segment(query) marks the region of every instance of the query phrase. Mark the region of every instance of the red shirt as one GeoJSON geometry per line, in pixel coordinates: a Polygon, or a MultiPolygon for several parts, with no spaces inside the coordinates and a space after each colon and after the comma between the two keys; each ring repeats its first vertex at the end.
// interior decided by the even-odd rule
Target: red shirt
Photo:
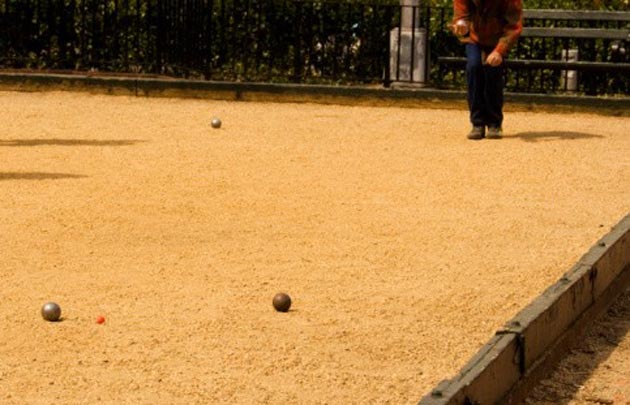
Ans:
{"type": "Polygon", "coordinates": [[[461,19],[469,22],[469,37],[465,39],[493,49],[505,57],[509,50],[514,46],[522,31],[522,0],[454,0],[454,23],[461,19]]]}

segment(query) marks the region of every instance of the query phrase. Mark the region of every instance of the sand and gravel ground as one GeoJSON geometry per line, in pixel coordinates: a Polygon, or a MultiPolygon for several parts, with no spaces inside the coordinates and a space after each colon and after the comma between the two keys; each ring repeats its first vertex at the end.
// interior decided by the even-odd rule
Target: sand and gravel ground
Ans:
{"type": "Polygon", "coordinates": [[[594,322],[579,346],[560,362],[549,378],[540,383],[527,400],[528,404],[550,405],[554,404],[585,405],[630,404],[630,333],[630,289],[615,301],[604,315],[594,322]]]}
{"type": "Polygon", "coordinates": [[[494,331],[568,269],[601,236],[630,210],[630,119],[583,114],[553,114],[542,111],[507,113],[505,140],[466,141],[467,113],[461,110],[414,109],[141,98],[57,92],[31,93],[0,92],[0,365],[0,402],[4,404],[45,403],[284,403],[415,403],[431,386],[452,375],[493,335],[494,331]],[[63,306],[63,323],[46,323],[39,316],[40,306],[51,299],[63,306]],[[294,300],[292,311],[283,315],[272,310],[271,299],[278,290],[288,292],[294,300]],[[224,119],[221,130],[210,129],[210,118],[215,115],[224,119]],[[94,321],[100,314],[107,319],[102,326],[94,321]]]}

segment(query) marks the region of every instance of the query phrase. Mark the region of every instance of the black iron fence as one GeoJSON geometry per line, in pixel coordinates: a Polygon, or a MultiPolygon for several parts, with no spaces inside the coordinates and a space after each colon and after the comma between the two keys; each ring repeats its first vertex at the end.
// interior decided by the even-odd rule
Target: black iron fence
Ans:
{"type": "MultiPolygon", "coordinates": [[[[447,66],[438,62],[439,57],[463,56],[463,48],[448,30],[452,12],[450,8],[401,7],[398,1],[382,2],[287,0],[0,0],[0,68],[120,72],[164,75],[211,80],[361,84],[390,84],[394,82],[420,82],[435,87],[460,88],[464,86],[462,66],[447,66]]],[[[630,51],[623,55],[612,50],[629,47],[627,41],[612,41],[584,38],[523,38],[509,58],[560,60],[568,49],[580,48],[580,60],[589,61],[627,62],[630,51]]],[[[562,87],[559,69],[509,68],[506,75],[507,90],[525,92],[554,92],[562,87]]],[[[581,76],[579,91],[595,94],[630,94],[630,79],[625,72],[603,71],[581,76]]],[[[628,22],[567,21],[560,24],[600,27],[627,27],[628,22]]],[[[559,23],[532,19],[527,23],[539,26],[559,23]]]]}
{"type": "Polygon", "coordinates": [[[309,1],[278,0],[260,1],[197,0],[0,0],[0,66],[14,68],[92,70],[152,73],[220,80],[319,82],[382,82],[387,59],[388,34],[397,19],[399,8],[391,5],[309,1]]]}

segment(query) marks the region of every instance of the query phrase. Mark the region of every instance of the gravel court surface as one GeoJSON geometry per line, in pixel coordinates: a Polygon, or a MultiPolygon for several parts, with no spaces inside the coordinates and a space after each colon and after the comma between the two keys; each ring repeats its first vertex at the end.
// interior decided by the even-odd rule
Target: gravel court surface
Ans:
{"type": "Polygon", "coordinates": [[[298,402],[303,403],[413,403],[442,379],[452,376],[504,323],[567,270],[630,209],[630,118],[581,114],[553,114],[542,111],[506,113],[504,140],[467,141],[467,111],[140,98],[63,92],[37,93],[0,92],[0,236],[2,296],[0,340],[0,399],[5,403],[210,403],[298,402]],[[64,322],[45,323],[38,314],[42,304],[52,299],[62,306],[64,322]],[[275,313],[270,301],[277,291],[289,292],[294,302],[289,314],[275,313]],[[219,131],[209,127],[213,115],[224,121],[219,131]],[[107,318],[103,326],[95,323],[99,314],[107,318]]]}
{"type": "Polygon", "coordinates": [[[578,405],[585,404],[630,404],[630,326],[630,290],[626,290],[611,306],[606,313],[597,319],[589,329],[581,343],[575,348],[555,368],[550,376],[539,384],[528,397],[526,403],[546,405],[557,404],[578,405]]]}

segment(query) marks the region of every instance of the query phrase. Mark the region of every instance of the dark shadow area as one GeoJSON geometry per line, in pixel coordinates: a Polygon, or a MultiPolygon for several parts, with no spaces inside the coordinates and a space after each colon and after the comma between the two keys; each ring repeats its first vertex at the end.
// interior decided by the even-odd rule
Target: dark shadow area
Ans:
{"type": "Polygon", "coordinates": [[[509,134],[505,135],[505,139],[520,139],[527,142],[551,141],[560,140],[573,140],[577,139],[600,138],[604,137],[600,135],[579,132],[565,131],[548,131],[544,132],[532,131],[522,132],[511,135],[509,134]]]}
{"type": "Polygon", "coordinates": [[[0,147],[13,147],[52,146],[126,146],[133,145],[137,143],[146,142],[142,140],[91,140],[69,139],[13,139],[9,140],[0,140],[0,147]]]}
{"type": "Polygon", "coordinates": [[[68,174],[64,173],[54,173],[32,172],[0,172],[0,181],[7,180],[45,180],[68,179],[72,179],[83,178],[88,177],[83,175],[68,174]]]}
{"type": "MultiPolygon", "coordinates": [[[[601,392],[590,392],[581,388],[598,367],[610,367],[603,364],[620,345],[630,330],[630,289],[622,293],[603,315],[598,318],[589,327],[577,346],[554,368],[549,378],[540,382],[529,394],[525,404],[568,404],[572,401],[580,403],[597,403],[606,404],[630,402],[630,376],[624,376],[624,370],[615,370],[607,375],[604,381],[597,385],[602,387],[601,392]]],[[[630,357],[627,361],[627,366],[630,367],[630,357]]]]}

